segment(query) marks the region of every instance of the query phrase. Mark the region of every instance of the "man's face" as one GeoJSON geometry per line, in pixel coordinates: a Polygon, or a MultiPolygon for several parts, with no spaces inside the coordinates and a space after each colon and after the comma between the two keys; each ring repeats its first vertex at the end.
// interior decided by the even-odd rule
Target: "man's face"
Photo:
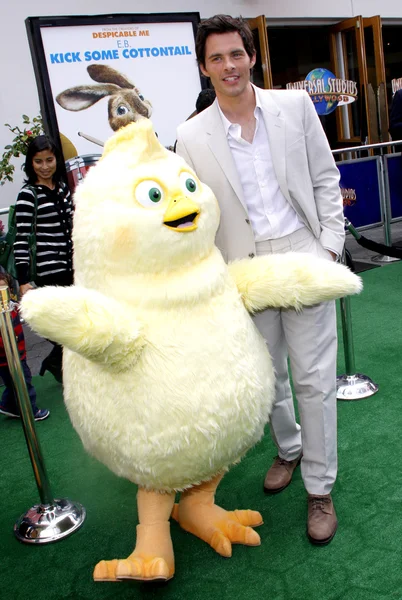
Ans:
{"type": "Polygon", "coordinates": [[[246,51],[241,37],[238,32],[229,32],[221,34],[213,34],[209,35],[206,41],[205,52],[205,65],[200,65],[202,73],[210,79],[218,96],[235,97],[241,95],[247,87],[250,81],[250,69],[255,65],[255,54],[251,60],[246,51]]]}

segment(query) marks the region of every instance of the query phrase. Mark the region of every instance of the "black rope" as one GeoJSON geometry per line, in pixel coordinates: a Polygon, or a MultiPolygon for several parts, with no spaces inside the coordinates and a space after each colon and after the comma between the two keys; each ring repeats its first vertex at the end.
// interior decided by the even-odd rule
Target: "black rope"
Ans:
{"type": "Polygon", "coordinates": [[[359,245],[371,251],[376,252],[382,255],[402,259],[402,247],[394,246],[388,246],[384,244],[377,243],[361,235],[360,238],[356,240],[359,245]]]}
{"type": "Polygon", "coordinates": [[[345,218],[345,226],[353,236],[358,244],[363,247],[369,250],[380,254],[385,256],[389,256],[395,258],[402,259],[402,247],[396,246],[388,246],[384,244],[377,243],[363,236],[355,229],[353,225],[348,218],[345,218]]]}

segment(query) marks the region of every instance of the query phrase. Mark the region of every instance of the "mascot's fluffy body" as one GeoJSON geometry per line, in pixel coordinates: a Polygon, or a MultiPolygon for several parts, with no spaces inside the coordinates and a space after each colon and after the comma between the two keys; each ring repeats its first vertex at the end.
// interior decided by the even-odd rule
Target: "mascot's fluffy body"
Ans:
{"type": "Polygon", "coordinates": [[[138,484],[139,522],[136,547],[129,559],[99,562],[94,572],[96,580],[137,579],[170,579],[175,571],[168,522],[171,511],[182,526],[209,543],[220,555],[231,556],[231,542],[257,546],[260,537],[250,528],[262,522],[260,514],[253,511],[227,512],[214,505],[214,493],[223,472],[261,438],[273,401],[274,375],[269,354],[248,313],[270,307],[300,307],[360,290],[360,280],[340,264],[299,254],[268,256],[227,265],[213,243],[219,222],[219,209],[212,191],[200,182],[183,160],[160,146],[147,119],[120,130],[107,144],[101,161],[93,168],[77,191],[74,230],[75,286],[68,288],[45,288],[26,294],[22,303],[24,316],[39,333],[64,344],[64,396],[71,419],[86,448],[114,472],[138,484]],[[173,507],[175,490],[185,490],[178,506],[173,507]]]}
{"type": "Polygon", "coordinates": [[[115,298],[115,309],[129,339],[139,334],[135,323],[142,323],[143,348],[134,367],[115,373],[106,366],[86,359],[66,348],[64,361],[65,381],[65,400],[73,423],[88,450],[115,472],[147,488],[170,491],[183,489],[208,479],[235,461],[260,439],[269,415],[274,390],[274,375],[266,347],[246,311],[236,288],[219,253],[214,252],[186,276],[168,277],[161,288],[147,279],[140,283],[136,277],[125,277],[121,289],[112,278],[107,278],[110,288],[101,282],[97,287],[111,299],[115,298]],[[134,323],[129,317],[132,307],[136,308],[134,323]]]}

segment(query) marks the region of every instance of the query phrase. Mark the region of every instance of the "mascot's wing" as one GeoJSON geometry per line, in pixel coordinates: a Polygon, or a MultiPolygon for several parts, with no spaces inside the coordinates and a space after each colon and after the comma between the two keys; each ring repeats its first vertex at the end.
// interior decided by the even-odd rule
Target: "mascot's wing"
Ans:
{"type": "Polygon", "coordinates": [[[96,291],[75,286],[67,287],[54,287],[50,286],[27,292],[22,299],[20,306],[24,318],[36,332],[80,354],[86,358],[118,370],[129,368],[138,358],[145,344],[140,324],[126,307],[96,291]]]}
{"type": "Polygon", "coordinates": [[[251,313],[269,308],[291,308],[300,309],[304,306],[309,306],[325,301],[361,292],[363,282],[345,266],[310,254],[289,252],[284,254],[276,254],[241,260],[229,264],[229,270],[242,297],[246,309],[251,313]]]}

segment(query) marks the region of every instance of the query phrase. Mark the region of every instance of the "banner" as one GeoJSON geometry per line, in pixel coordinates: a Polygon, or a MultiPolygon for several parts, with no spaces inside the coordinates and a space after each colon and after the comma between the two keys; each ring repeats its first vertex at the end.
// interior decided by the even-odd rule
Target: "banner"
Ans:
{"type": "Polygon", "coordinates": [[[386,167],[386,174],[388,178],[388,185],[387,185],[389,193],[391,210],[391,219],[402,217],[402,154],[399,153],[394,155],[385,155],[386,167]]]}
{"type": "Polygon", "coordinates": [[[150,116],[161,144],[172,147],[176,138],[176,129],[194,110],[197,97],[201,89],[200,75],[195,55],[194,34],[196,25],[199,20],[198,13],[155,15],[119,15],[91,17],[63,17],[50,19],[50,27],[45,18],[29,18],[27,25],[31,40],[31,51],[35,54],[34,61],[45,118],[54,119],[51,129],[57,128],[62,140],[65,159],[75,156],[102,152],[101,146],[120,126],[141,116],[150,116]]]}
{"type": "Polygon", "coordinates": [[[359,227],[381,223],[382,221],[380,198],[379,175],[379,157],[371,157],[336,163],[341,175],[340,184],[343,200],[345,217],[347,217],[355,227],[359,227]]]}

